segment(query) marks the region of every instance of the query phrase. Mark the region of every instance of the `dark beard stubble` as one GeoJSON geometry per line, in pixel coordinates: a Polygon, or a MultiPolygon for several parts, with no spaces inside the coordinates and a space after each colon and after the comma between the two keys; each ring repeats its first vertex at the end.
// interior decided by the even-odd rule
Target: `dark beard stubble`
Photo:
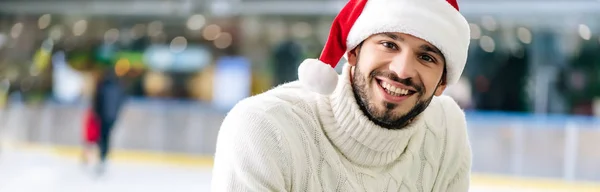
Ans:
{"type": "Polygon", "coordinates": [[[354,96],[361,110],[368,118],[371,121],[375,124],[381,127],[392,130],[399,130],[404,128],[411,124],[416,117],[426,109],[433,98],[433,94],[425,100],[422,99],[425,92],[425,87],[422,85],[417,85],[409,79],[400,79],[394,73],[373,71],[369,75],[367,80],[363,79],[364,75],[359,69],[359,61],[357,56],[357,64],[354,68],[354,72],[351,80],[354,96]],[[384,76],[391,79],[413,87],[417,90],[416,97],[417,95],[417,101],[415,105],[408,113],[399,116],[394,114],[393,110],[398,107],[398,104],[386,102],[383,103],[386,110],[382,112],[378,111],[376,107],[377,103],[373,103],[372,95],[367,94],[368,82],[374,81],[376,76],[384,76]]]}

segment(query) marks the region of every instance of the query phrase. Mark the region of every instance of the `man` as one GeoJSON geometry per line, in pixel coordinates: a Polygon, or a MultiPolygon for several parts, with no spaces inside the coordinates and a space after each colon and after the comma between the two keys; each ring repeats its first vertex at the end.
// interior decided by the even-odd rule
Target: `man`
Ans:
{"type": "Polygon", "coordinates": [[[452,99],[442,94],[446,86],[457,82],[464,68],[470,39],[468,23],[458,11],[458,6],[454,0],[350,0],[335,19],[327,42],[319,60],[307,59],[299,66],[299,81],[282,85],[265,93],[247,99],[237,104],[225,118],[218,137],[212,183],[213,191],[413,191],[468,192],[470,178],[471,158],[470,146],[468,141],[464,113],[452,99]],[[344,54],[348,61],[339,77],[333,69],[344,54]]]}
{"type": "Polygon", "coordinates": [[[93,109],[99,120],[100,124],[100,134],[97,143],[99,151],[99,163],[96,169],[96,174],[100,175],[105,172],[106,161],[110,148],[110,140],[114,126],[117,121],[123,106],[126,99],[126,93],[114,71],[115,70],[107,69],[102,72],[102,74],[96,86],[96,91],[93,100],[93,109]]]}

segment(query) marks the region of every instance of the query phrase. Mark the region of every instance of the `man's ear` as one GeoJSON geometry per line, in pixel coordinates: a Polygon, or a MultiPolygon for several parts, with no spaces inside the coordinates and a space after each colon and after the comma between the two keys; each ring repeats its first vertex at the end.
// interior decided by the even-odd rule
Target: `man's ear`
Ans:
{"type": "Polygon", "coordinates": [[[442,95],[442,94],[446,88],[448,86],[444,83],[440,82],[440,83],[436,89],[435,94],[434,92],[435,96],[439,96],[442,95]]]}
{"type": "Polygon", "coordinates": [[[347,53],[347,58],[348,64],[352,66],[356,66],[358,59],[358,55],[360,51],[361,46],[360,45],[355,48],[347,53]]]}
{"type": "Polygon", "coordinates": [[[447,86],[447,73],[446,69],[444,69],[441,80],[440,81],[436,89],[434,94],[435,96],[439,96],[443,93],[447,86]]]}

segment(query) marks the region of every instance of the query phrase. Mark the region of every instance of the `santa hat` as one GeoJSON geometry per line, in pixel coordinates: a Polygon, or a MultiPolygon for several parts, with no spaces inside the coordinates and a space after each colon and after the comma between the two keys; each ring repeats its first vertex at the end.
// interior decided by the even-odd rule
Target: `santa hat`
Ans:
{"type": "Polygon", "coordinates": [[[470,41],[470,32],[468,22],[460,13],[456,0],[349,0],[333,21],[329,36],[319,59],[306,59],[298,68],[299,81],[307,88],[315,92],[327,95],[332,93],[337,85],[338,75],[334,69],[342,57],[363,41],[372,35],[385,32],[398,32],[408,34],[422,39],[437,47],[445,55],[447,75],[446,80],[449,85],[458,81],[466,63],[468,49],[470,41]]]}

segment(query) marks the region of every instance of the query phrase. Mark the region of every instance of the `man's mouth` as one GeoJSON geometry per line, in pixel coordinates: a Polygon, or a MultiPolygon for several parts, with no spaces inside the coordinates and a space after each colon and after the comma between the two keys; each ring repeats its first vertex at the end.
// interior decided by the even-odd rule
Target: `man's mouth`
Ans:
{"type": "Polygon", "coordinates": [[[378,80],[377,81],[377,82],[389,95],[397,97],[408,96],[413,94],[417,92],[410,90],[397,87],[394,86],[384,81],[378,80]]]}

